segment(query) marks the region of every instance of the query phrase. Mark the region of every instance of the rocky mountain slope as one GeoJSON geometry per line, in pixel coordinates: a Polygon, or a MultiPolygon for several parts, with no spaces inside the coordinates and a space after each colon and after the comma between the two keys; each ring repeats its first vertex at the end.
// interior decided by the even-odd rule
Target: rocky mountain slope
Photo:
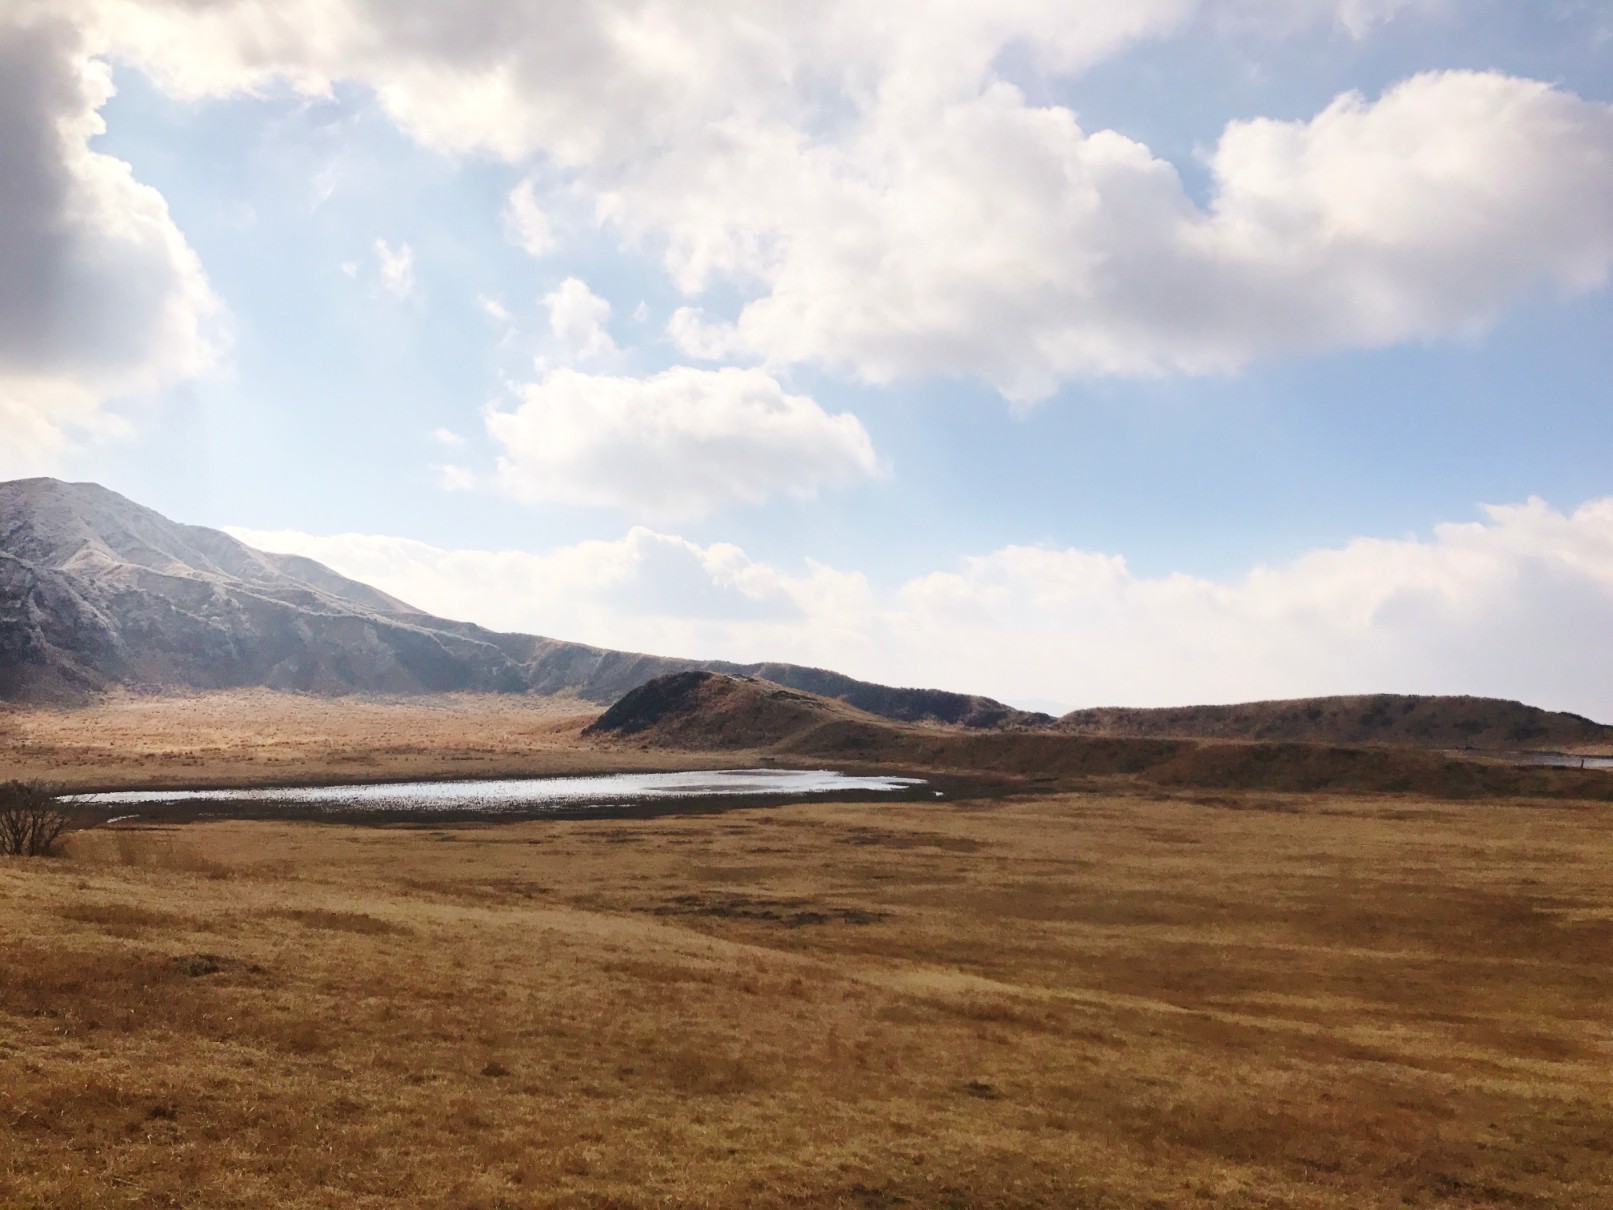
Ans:
{"type": "Polygon", "coordinates": [[[608,703],[658,675],[700,668],[747,674],[846,701],[885,717],[983,727],[1044,724],[1052,720],[971,695],[874,685],[827,671],[784,664],[737,665],[618,652],[544,637],[497,633],[474,625],[437,618],[308,559],[260,552],[218,531],[175,523],[98,485],[35,479],[0,483],[0,701],[71,702],[117,686],[159,691],[259,686],[326,694],[361,692],[404,694],[468,691],[575,695],[586,702],[608,703]]]}
{"type": "Polygon", "coordinates": [[[1076,711],[1057,720],[1059,730],[1094,736],[1145,738],[1181,737],[1358,744],[1368,743],[1448,749],[1511,750],[1565,750],[1613,749],[1613,729],[1578,715],[1546,711],[1517,702],[1474,697],[1377,694],[1249,703],[1236,705],[1148,709],[1108,708],[1076,711]]]}

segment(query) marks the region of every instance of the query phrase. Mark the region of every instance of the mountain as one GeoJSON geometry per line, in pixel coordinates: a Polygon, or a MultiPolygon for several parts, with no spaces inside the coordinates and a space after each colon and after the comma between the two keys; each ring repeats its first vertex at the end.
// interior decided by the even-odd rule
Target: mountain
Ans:
{"type": "Polygon", "coordinates": [[[66,703],[118,686],[157,691],[261,686],[323,694],[366,692],[405,694],[463,691],[573,695],[603,705],[656,676],[693,669],[732,671],[846,701],[884,717],[982,727],[1048,724],[1053,720],[977,696],[870,684],[824,670],[785,664],[738,665],[619,652],[544,637],[493,632],[476,625],[440,619],[308,559],[258,551],[218,531],[175,523],[101,486],[32,478],[0,484],[0,701],[66,703]]]}
{"type": "MultiPolygon", "coordinates": [[[[1053,728],[981,731],[935,728],[878,718],[841,702],[786,689],[759,679],[692,671],[657,678],[629,692],[585,731],[593,739],[698,751],[741,751],[837,763],[860,762],[936,775],[983,775],[1037,790],[1134,784],[1191,793],[1191,801],[1217,807],[1248,805],[1221,792],[1236,791],[1412,794],[1441,799],[1560,797],[1613,802],[1613,772],[1513,766],[1496,760],[1380,745],[1087,736],[1053,728]]],[[[1293,809],[1279,802],[1269,809],[1293,809]]]]}
{"type": "Polygon", "coordinates": [[[434,616],[306,558],[260,552],[218,531],[175,523],[100,486],[34,479],[0,483],[0,701],[66,703],[118,686],[153,691],[261,686],[325,694],[471,691],[571,695],[602,706],[661,676],[693,670],[733,674],[845,703],[889,720],[954,724],[971,729],[1054,727],[1057,731],[1099,738],[1260,740],[1343,745],[1375,744],[1452,749],[1613,749],[1613,729],[1582,717],[1484,698],[1377,695],[1176,708],[1079,710],[1056,720],[977,696],[866,683],[826,670],[776,663],[742,665],[619,652],[545,637],[500,633],[434,616]]]}
{"type": "Polygon", "coordinates": [[[1147,709],[1111,708],[1079,710],[1061,717],[1055,726],[1062,731],[1095,736],[1142,738],[1180,737],[1357,744],[1367,743],[1434,748],[1491,750],[1613,748],[1613,728],[1574,714],[1546,711],[1517,702],[1475,697],[1378,694],[1247,703],[1236,705],[1147,709]]]}
{"type": "Polygon", "coordinates": [[[586,736],[602,738],[644,738],[659,745],[691,749],[800,746],[806,737],[824,725],[835,722],[883,727],[890,723],[839,700],[793,689],[757,677],[725,675],[700,669],[660,676],[628,692],[583,731],[586,736]]]}

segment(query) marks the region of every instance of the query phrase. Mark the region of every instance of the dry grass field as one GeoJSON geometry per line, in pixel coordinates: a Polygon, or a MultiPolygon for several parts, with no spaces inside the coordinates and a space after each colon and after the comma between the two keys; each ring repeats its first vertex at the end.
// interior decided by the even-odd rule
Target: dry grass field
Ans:
{"type": "Polygon", "coordinates": [[[280,784],[310,780],[370,780],[591,772],[607,763],[613,768],[678,768],[699,762],[664,751],[651,756],[626,747],[603,762],[599,754],[577,743],[577,732],[600,712],[590,703],[509,695],[448,695],[420,698],[334,698],[253,689],[182,696],[146,697],[118,693],[93,706],[66,709],[0,709],[0,772],[9,777],[42,779],[70,789],[109,787],[280,784]]]}
{"type": "Polygon", "coordinates": [[[78,835],[64,858],[0,865],[0,1204],[12,1210],[124,1207],[1001,1207],[1613,1207],[1613,834],[1607,808],[1535,803],[1432,805],[1405,799],[1117,793],[1016,798],[975,805],[807,805],[638,821],[556,821],[414,829],[233,822],[166,828],[119,825],[78,835]]]}

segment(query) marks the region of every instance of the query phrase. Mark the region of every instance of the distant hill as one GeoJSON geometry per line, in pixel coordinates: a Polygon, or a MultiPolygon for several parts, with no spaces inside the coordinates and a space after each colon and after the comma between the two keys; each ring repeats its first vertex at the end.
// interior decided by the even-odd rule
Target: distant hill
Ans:
{"type": "Polygon", "coordinates": [[[1059,730],[1094,736],[1145,738],[1181,737],[1350,744],[1382,744],[1442,749],[1507,750],[1613,748],[1613,728],[1574,714],[1546,711],[1517,702],[1476,697],[1378,694],[1258,702],[1235,705],[1146,709],[1108,708],[1079,710],[1061,717],[1055,725],[1059,730]]]}
{"type": "Polygon", "coordinates": [[[885,717],[981,727],[1049,724],[1052,720],[978,696],[864,683],[830,671],[783,664],[740,665],[620,652],[545,637],[501,633],[436,617],[305,558],[260,552],[216,530],[177,524],[98,485],[34,479],[0,483],[0,702],[71,702],[116,687],[158,691],[261,686],[321,694],[475,692],[566,694],[603,705],[660,674],[702,668],[749,674],[848,702],[885,717]]]}
{"type": "Polygon", "coordinates": [[[868,728],[871,740],[884,739],[888,722],[838,700],[792,689],[757,677],[727,675],[701,670],[692,670],[659,677],[628,692],[583,732],[594,737],[643,737],[663,746],[706,749],[800,746],[819,728],[832,722],[868,728]]]}
{"type": "Polygon", "coordinates": [[[748,677],[850,705],[882,718],[984,729],[1038,729],[1109,738],[1188,738],[1414,746],[1427,748],[1613,750],[1613,727],[1512,702],[1466,697],[1365,696],[1179,708],[1081,710],[1056,720],[980,696],[867,683],[827,670],[777,663],[743,665],[616,651],[547,637],[502,633],[439,618],[306,558],[260,552],[216,530],[179,524],[98,485],[34,479],[0,483],[0,703],[76,702],[117,686],[144,691],[203,690],[261,686],[319,694],[485,692],[567,695],[602,706],[668,673],[706,671],[748,677]]]}
{"type": "Polygon", "coordinates": [[[1410,794],[1434,798],[1573,797],[1613,802],[1613,772],[1512,766],[1498,761],[1386,746],[1088,736],[1054,728],[969,732],[896,722],[869,715],[841,702],[793,691],[758,679],[693,671],[657,678],[629,692],[583,733],[592,739],[697,751],[738,751],[936,773],[1001,775],[1021,780],[1027,789],[1097,785],[1116,780],[1182,790],[1410,794]]]}

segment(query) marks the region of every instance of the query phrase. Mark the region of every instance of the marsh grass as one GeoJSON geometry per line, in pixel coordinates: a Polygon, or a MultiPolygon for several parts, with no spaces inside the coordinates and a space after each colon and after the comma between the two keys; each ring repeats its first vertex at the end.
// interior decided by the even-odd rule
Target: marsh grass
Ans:
{"type": "Polygon", "coordinates": [[[1613,1183],[1613,888],[1606,811],[1557,805],[1449,805],[1288,795],[1277,812],[1171,798],[1072,796],[1004,801],[985,811],[911,805],[793,807],[627,823],[559,822],[427,831],[235,822],[83,834],[63,862],[0,862],[0,1205],[21,1210],[116,1206],[469,1207],[649,1206],[1430,1208],[1602,1206],[1613,1183]]]}

